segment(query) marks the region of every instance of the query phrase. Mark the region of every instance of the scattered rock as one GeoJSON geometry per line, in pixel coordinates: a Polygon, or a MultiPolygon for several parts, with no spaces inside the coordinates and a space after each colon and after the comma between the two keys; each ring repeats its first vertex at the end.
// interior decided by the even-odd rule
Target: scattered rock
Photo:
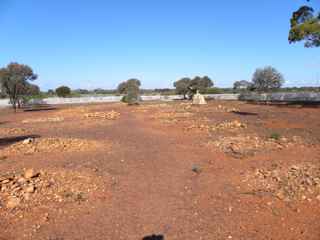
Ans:
{"type": "Polygon", "coordinates": [[[279,199],[284,201],[301,200],[305,200],[315,198],[320,200],[320,168],[313,165],[302,164],[300,165],[294,165],[287,168],[281,168],[279,167],[271,169],[256,169],[253,174],[251,173],[245,177],[244,183],[245,181],[251,189],[250,190],[254,192],[260,191],[268,192],[279,199]]]}
{"type": "Polygon", "coordinates": [[[27,193],[34,193],[35,192],[35,188],[34,185],[31,185],[29,186],[25,189],[26,194],[27,193]]]}
{"type": "Polygon", "coordinates": [[[278,141],[273,139],[267,138],[261,138],[257,136],[243,135],[237,135],[239,136],[223,137],[214,141],[210,141],[207,146],[214,146],[220,148],[224,152],[236,156],[241,157],[254,154],[260,151],[267,151],[281,149],[289,147],[298,142],[295,140],[289,140],[287,137],[284,142],[281,137],[278,141]]]}
{"type": "Polygon", "coordinates": [[[15,197],[9,197],[7,201],[6,207],[9,209],[13,209],[19,206],[21,202],[21,200],[19,198],[15,197]]]}
{"type": "Polygon", "coordinates": [[[28,138],[22,141],[24,142],[21,143],[25,144],[29,144],[33,142],[34,142],[34,138],[28,138]]]}
{"type": "Polygon", "coordinates": [[[33,178],[39,176],[40,173],[36,171],[33,169],[27,169],[24,174],[24,177],[27,179],[33,178]]]}
{"type": "Polygon", "coordinates": [[[48,118],[43,118],[27,119],[26,119],[21,122],[25,124],[28,123],[39,123],[54,122],[60,122],[64,121],[64,118],[62,117],[50,117],[48,118]]]}
{"type": "Polygon", "coordinates": [[[13,144],[6,148],[0,151],[3,155],[31,154],[39,152],[53,152],[57,151],[64,152],[83,151],[94,150],[100,147],[104,147],[109,145],[107,143],[103,144],[103,143],[97,141],[81,139],[63,138],[38,138],[31,141],[29,140],[25,142],[20,142],[13,144]]]}
{"type": "Polygon", "coordinates": [[[85,114],[85,117],[88,118],[100,118],[110,120],[115,120],[119,118],[120,117],[120,113],[112,110],[113,111],[107,112],[99,112],[89,113],[85,114]]]}

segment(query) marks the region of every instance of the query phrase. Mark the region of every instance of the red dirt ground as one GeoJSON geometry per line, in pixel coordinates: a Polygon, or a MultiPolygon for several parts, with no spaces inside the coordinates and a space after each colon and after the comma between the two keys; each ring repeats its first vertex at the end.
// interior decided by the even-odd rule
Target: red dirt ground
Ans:
{"type": "MultiPolygon", "coordinates": [[[[257,169],[267,169],[284,168],[301,164],[311,164],[320,168],[320,108],[256,105],[239,102],[227,102],[217,101],[201,107],[193,106],[184,103],[146,104],[131,107],[121,104],[102,104],[79,106],[65,106],[61,109],[46,111],[19,112],[15,114],[9,109],[1,110],[0,125],[1,131],[0,150],[8,155],[0,158],[0,176],[12,172],[18,173],[30,168],[51,173],[71,173],[63,178],[55,180],[61,184],[66,183],[68,191],[73,191],[73,184],[84,191],[81,201],[68,198],[67,194],[59,196],[60,201],[54,201],[48,198],[44,203],[29,202],[26,209],[23,202],[14,209],[7,209],[6,200],[0,190],[0,239],[30,239],[53,240],[86,239],[135,240],[151,234],[162,234],[165,240],[178,239],[202,240],[238,239],[245,240],[320,239],[320,192],[308,192],[303,199],[282,200],[264,189],[251,189],[246,181],[248,175],[252,176],[257,169]],[[226,136],[254,135],[263,138],[267,138],[275,133],[288,139],[299,137],[302,141],[277,149],[261,149],[253,154],[237,157],[207,143],[226,136]],[[6,149],[28,135],[35,135],[36,139],[55,138],[63,139],[68,138],[105,143],[98,147],[71,151],[58,150],[54,151],[8,154],[6,149]],[[215,126],[220,123],[235,120],[245,124],[246,128],[211,131],[206,128],[188,129],[190,125],[200,125],[215,126]],[[117,119],[111,120],[100,118],[86,118],[85,113],[108,112],[113,110],[121,114],[117,119]],[[22,122],[27,119],[41,119],[61,117],[64,121],[50,122],[22,122]],[[85,182],[73,176],[86,175],[85,182]],[[237,109],[237,113],[225,109],[237,109]]],[[[42,197],[40,189],[34,193],[34,198],[42,197]]]]}

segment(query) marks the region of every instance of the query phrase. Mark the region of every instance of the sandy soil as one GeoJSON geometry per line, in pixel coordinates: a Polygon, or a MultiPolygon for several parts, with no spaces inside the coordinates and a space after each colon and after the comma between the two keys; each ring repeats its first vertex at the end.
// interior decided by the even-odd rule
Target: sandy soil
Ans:
{"type": "Polygon", "coordinates": [[[256,105],[239,102],[228,102],[216,101],[200,107],[181,102],[171,103],[147,103],[131,107],[121,104],[102,104],[60,107],[49,111],[34,111],[13,113],[10,109],[0,110],[0,239],[38,239],[55,240],[84,239],[137,240],[153,234],[163,235],[164,239],[196,239],[211,240],[215,239],[268,240],[297,239],[320,240],[320,108],[313,107],[256,105]],[[28,178],[26,173],[32,168],[37,174],[28,178]]]}

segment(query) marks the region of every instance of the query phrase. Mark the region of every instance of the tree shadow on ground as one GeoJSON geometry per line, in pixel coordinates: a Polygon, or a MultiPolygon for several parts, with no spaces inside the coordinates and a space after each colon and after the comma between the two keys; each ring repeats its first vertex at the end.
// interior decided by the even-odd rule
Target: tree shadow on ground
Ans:
{"type": "Polygon", "coordinates": [[[146,236],[141,240],[165,240],[163,235],[151,235],[150,236],[146,236]]]}
{"type": "Polygon", "coordinates": [[[24,136],[12,137],[0,138],[0,147],[2,147],[10,145],[15,143],[18,142],[22,141],[29,138],[38,138],[41,136],[37,135],[26,135],[24,136]]]}
{"type": "Polygon", "coordinates": [[[57,109],[57,107],[50,105],[32,105],[28,106],[25,106],[23,109],[24,112],[42,111],[46,111],[55,110],[57,109]]]}
{"type": "Polygon", "coordinates": [[[278,107],[284,107],[301,108],[320,108],[320,102],[314,102],[296,101],[288,102],[276,101],[272,102],[264,101],[248,101],[245,103],[256,105],[266,105],[278,107]]]}

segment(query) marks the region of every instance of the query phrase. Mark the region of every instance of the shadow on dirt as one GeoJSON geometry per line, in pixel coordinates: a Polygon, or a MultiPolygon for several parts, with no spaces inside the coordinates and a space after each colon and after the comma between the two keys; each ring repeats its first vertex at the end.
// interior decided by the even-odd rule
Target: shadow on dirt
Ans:
{"type": "Polygon", "coordinates": [[[17,142],[19,142],[29,138],[38,138],[41,136],[37,135],[27,135],[23,136],[13,137],[0,138],[0,147],[2,147],[13,144],[17,142]]]}
{"type": "Polygon", "coordinates": [[[24,112],[28,112],[43,111],[47,111],[56,110],[57,108],[53,106],[47,105],[49,106],[43,106],[39,107],[39,106],[34,107],[30,106],[32,107],[27,107],[23,109],[24,112]]]}
{"type": "Polygon", "coordinates": [[[151,236],[147,236],[142,239],[143,240],[164,240],[164,236],[162,235],[149,235],[151,236]]]}
{"type": "Polygon", "coordinates": [[[285,102],[277,101],[277,102],[259,101],[246,101],[247,104],[260,105],[266,105],[278,107],[284,107],[301,108],[320,108],[320,102],[305,102],[301,101],[285,102]]]}
{"type": "Polygon", "coordinates": [[[256,116],[259,114],[251,112],[236,111],[232,111],[232,113],[239,115],[246,116],[256,116]]]}

